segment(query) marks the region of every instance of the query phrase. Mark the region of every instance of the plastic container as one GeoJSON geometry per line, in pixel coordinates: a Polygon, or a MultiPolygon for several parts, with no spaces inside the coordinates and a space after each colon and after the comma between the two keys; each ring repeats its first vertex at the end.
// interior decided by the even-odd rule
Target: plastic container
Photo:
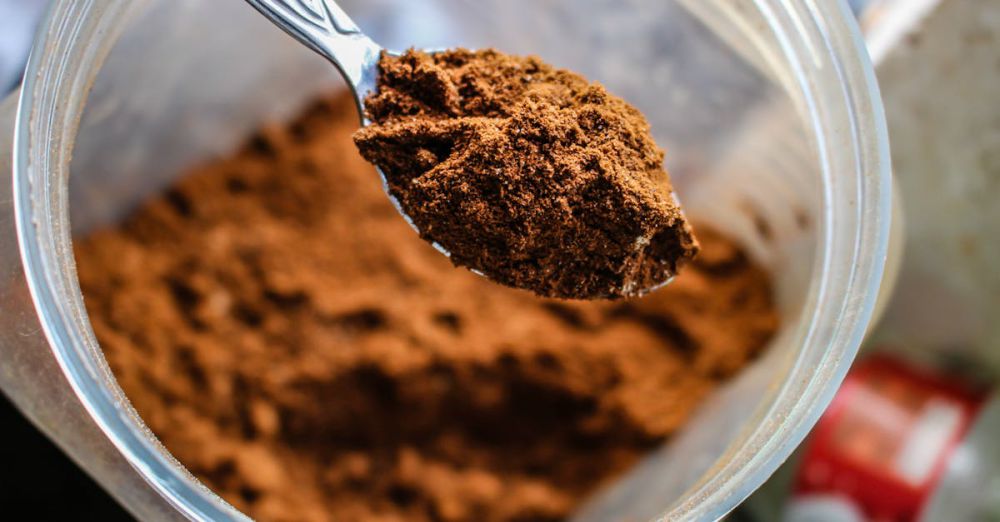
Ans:
{"type": "MultiPolygon", "coordinates": [[[[890,218],[890,183],[887,142],[879,96],[858,30],[845,3],[780,0],[580,1],[443,0],[426,2],[358,0],[341,2],[363,28],[386,47],[497,46],[509,52],[538,53],[551,62],[583,72],[639,106],[649,117],[685,204],[696,219],[708,219],[737,237],[774,273],[784,326],[763,358],[708,400],[686,429],[612,490],[602,494],[579,515],[582,520],[662,518],[710,520],[721,517],[759,486],[802,440],[834,393],[857,350],[873,312],[887,253],[890,218]]],[[[75,275],[71,235],[116,220],[190,164],[230,149],[260,121],[285,117],[315,93],[339,84],[333,69],[237,1],[160,0],[121,2],[55,1],[40,29],[18,104],[9,99],[0,106],[0,173],[12,164],[13,182],[0,183],[0,382],[0,386],[25,413],[132,512],[144,519],[239,519],[244,517],[188,474],[148,432],[115,383],[91,331],[75,275]]]]}

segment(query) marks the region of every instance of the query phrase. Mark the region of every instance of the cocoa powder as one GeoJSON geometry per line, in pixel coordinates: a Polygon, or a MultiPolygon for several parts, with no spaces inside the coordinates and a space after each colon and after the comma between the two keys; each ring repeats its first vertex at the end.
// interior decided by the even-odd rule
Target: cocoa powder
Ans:
{"type": "Polygon", "coordinates": [[[597,302],[545,300],[455,268],[411,231],[387,200],[376,172],[358,155],[350,139],[357,122],[352,100],[343,95],[319,102],[290,125],[265,127],[236,154],[195,169],[116,228],[100,231],[77,243],[78,272],[93,326],[115,376],[139,414],[170,451],[213,490],[250,516],[267,521],[400,520],[431,521],[517,521],[562,519],[592,490],[614,477],[681,427],[702,399],[752,359],[774,332],[777,321],[767,277],[729,239],[701,226],[702,255],[668,287],[641,299],[597,302]]]}
{"type": "Polygon", "coordinates": [[[411,50],[397,56],[382,53],[376,92],[365,100],[366,114],[373,124],[357,132],[354,138],[363,156],[383,170],[389,190],[424,238],[445,248],[456,265],[470,267],[505,285],[531,290],[542,296],[568,298],[611,298],[638,295],[667,281],[697,253],[697,242],[674,197],[661,152],[650,134],[650,126],[638,110],[575,73],[551,67],[536,57],[517,57],[491,50],[472,51],[457,49],[432,54],[411,50]]]}

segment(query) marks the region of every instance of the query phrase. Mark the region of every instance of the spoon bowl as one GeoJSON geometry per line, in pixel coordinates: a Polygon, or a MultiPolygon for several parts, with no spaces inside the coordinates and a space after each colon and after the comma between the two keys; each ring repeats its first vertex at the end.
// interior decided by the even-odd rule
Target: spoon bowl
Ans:
{"type": "MultiPolygon", "coordinates": [[[[284,31],[334,64],[351,89],[359,112],[361,127],[371,125],[365,106],[365,100],[376,91],[379,72],[379,63],[384,53],[392,54],[367,36],[333,0],[246,0],[249,4],[284,31]]],[[[638,258],[628,261],[630,274],[609,292],[598,285],[599,291],[587,287],[587,291],[554,293],[550,296],[592,299],[623,296],[635,297],[643,295],[669,284],[675,274],[671,273],[666,278],[636,277],[643,269],[639,263],[648,256],[646,243],[638,243],[638,258]]],[[[381,167],[375,165],[382,181],[384,191],[396,209],[416,232],[425,238],[440,252],[450,258],[468,258],[468,253],[455,245],[457,256],[453,257],[450,250],[433,238],[421,233],[420,227],[407,212],[391,188],[386,174],[381,167]]],[[[491,273],[491,268],[466,262],[459,262],[472,272],[496,281],[504,281],[503,275],[491,273]]],[[[575,262],[564,259],[555,260],[558,266],[575,266],[575,262]]],[[[686,241],[692,241],[689,230],[681,212],[682,228],[686,229],[686,241]]],[[[523,286],[541,295],[550,295],[534,287],[523,286]]],[[[681,209],[675,194],[670,191],[677,209],[681,209]]],[[[441,49],[425,50],[428,55],[439,53],[441,49]]],[[[476,229],[466,227],[470,232],[476,229]]],[[[522,285],[505,282],[514,286],[522,285]]],[[[584,283],[577,282],[578,287],[584,283]]]]}

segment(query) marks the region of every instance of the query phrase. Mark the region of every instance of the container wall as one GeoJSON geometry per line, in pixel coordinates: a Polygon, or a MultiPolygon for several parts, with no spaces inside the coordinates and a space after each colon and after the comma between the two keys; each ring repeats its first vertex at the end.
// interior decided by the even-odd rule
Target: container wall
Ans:
{"type": "MultiPolygon", "coordinates": [[[[17,92],[0,101],[0,246],[0,370],[0,391],[43,433],[52,440],[89,474],[96,479],[135,516],[145,520],[182,520],[180,514],[144,480],[140,472],[131,466],[105,435],[83,405],[78,401],[42,330],[22,267],[15,224],[11,176],[12,157],[10,148],[17,104],[17,92]]],[[[17,473],[16,469],[4,469],[8,473],[17,473]]]]}

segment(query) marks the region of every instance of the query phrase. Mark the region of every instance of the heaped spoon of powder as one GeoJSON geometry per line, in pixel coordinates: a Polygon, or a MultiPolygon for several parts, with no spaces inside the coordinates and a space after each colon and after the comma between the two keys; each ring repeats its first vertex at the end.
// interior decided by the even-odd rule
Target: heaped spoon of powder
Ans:
{"type": "Polygon", "coordinates": [[[576,73],[552,67],[535,57],[516,57],[493,50],[408,51],[390,54],[365,35],[332,0],[246,0],[281,28],[331,61],[350,84],[361,112],[362,127],[353,137],[362,155],[377,167],[397,208],[422,236],[454,262],[500,283],[548,297],[587,299],[637,296],[666,284],[698,251],[698,244],[678,204],[648,123],[637,109],[576,73]]]}

